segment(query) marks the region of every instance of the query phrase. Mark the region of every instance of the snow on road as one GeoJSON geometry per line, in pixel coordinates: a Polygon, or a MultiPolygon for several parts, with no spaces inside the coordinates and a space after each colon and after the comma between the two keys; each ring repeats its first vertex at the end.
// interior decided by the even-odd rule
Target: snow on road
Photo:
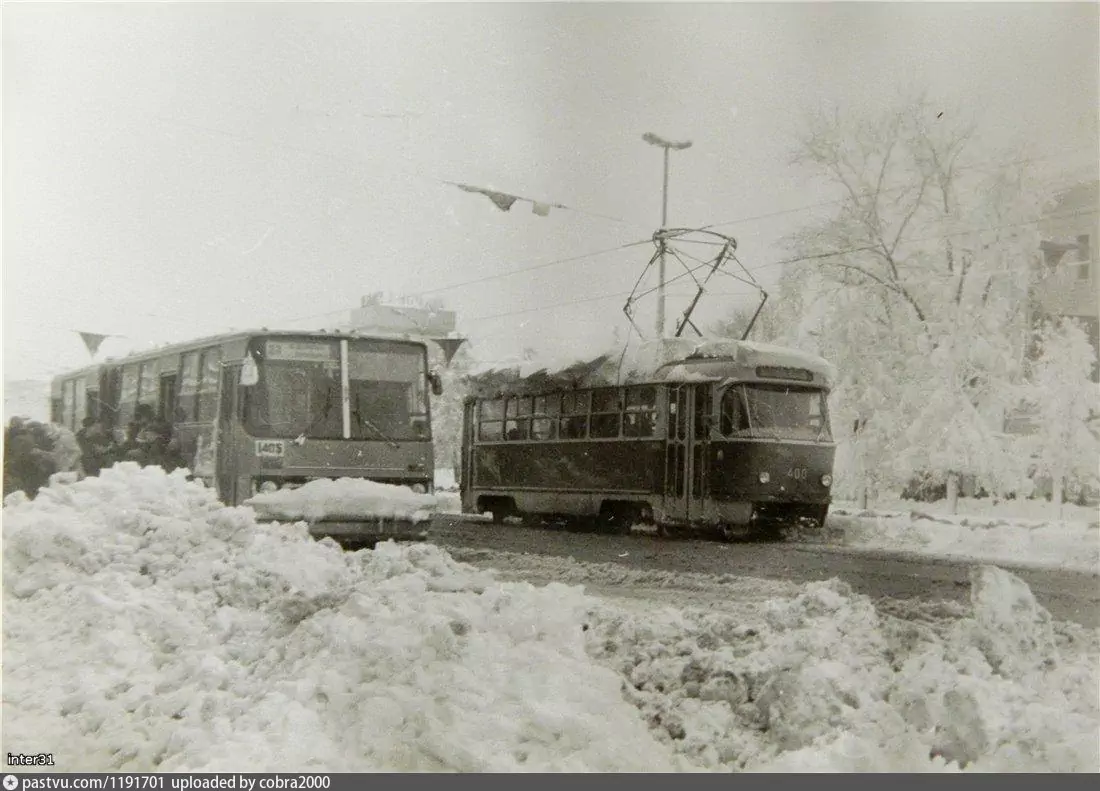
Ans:
{"type": "MultiPolygon", "coordinates": [[[[588,586],[681,591],[678,607],[659,600],[590,595],[577,584],[515,582],[458,561],[433,546],[381,544],[375,551],[342,552],[330,542],[311,542],[303,524],[258,524],[251,508],[225,508],[200,484],[151,468],[120,465],[96,478],[44,490],[34,502],[12,495],[3,507],[4,750],[53,753],[61,771],[350,771],[390,770],[469,771],[1098,771],[1098,632],[1051,620],[1019,579],[991,566],[974,570],[971,608],[942,619],[898,618],[836,580],[802,585],[644,572],[568,565],[545,573],[588,586]]],[[[524,560],[488,558],[508,562],[519,576],[524,560]]]]}
{"type": "Polygon", "coordinates": [[[862,510],[845,503],[832,507],[823,540],[849,548],[915,552],[926,555],[1022,566],[1034,566],[1100,573],[1100,531],[1096,510],[1077,506],[1065,506],[1065,519],[1058,520],[1043,516],[1041,511],[1050,509],[1049,503],[1023,500],[996,504],[971,499],[960,506],[961,514],[947,514],[943,503],[899,503],[862,510]]]}
{"type": "MultiPolygon", "coordinates": [[[[1100,573],[1100,514],[1096,508],[1068,504],[1063,506],[1063,519],[1051,519],[1051,505],[1044,500],[1002,500],[961,498],[957,515],[947,514],[946,502],[922,503],[895,499],[881,501],[869,509],[861,509],[851,502],[839,501],[832,506],[825,530],[806,532],[799,538],[846,549],[917,553],[922,555],[1025,567],[1034,566],[1100,573]]],[[[461,513],[461,506],[452,469],[435,471],[440,513],[461,513]]]]}

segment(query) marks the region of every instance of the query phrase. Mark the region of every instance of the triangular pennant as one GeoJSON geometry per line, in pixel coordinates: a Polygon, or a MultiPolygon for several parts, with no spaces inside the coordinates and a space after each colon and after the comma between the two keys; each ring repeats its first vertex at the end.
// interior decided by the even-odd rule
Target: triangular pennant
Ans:
{"type": "Polygon", "coordinates": [[[520,197],[498,192],[484,188],[459,183],[447,182],[465,191],[485,195],[499,208],[503,211],[509,211],[512,205],[518,200],[524,200],[520,197]]]}
{"type": "Polygon", "coordinates": [[[449,365],[457,351],[466,340],[465,338],[438,338],[433,340],[442,348],[445,360],[445,365],[449,365]]]}
{"type": "Polygon", "coordinates": [[[90,355],[95,356],[103,340],[111,336],[100,334],[78,331],[90,355]]]}
{"type": "Polygon", "coordinates": [[[486,194],[495,205],[503,211],[509,211],[511,207],[519,198],[509,195],[501,193],[487,191],[486,194]]]}

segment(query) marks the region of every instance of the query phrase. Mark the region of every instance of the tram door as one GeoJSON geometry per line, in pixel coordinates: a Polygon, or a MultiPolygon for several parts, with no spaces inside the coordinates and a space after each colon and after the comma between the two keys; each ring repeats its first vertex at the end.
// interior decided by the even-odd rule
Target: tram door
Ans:
{"type": "Polygon", "coordinates": [[[668,392],[666,423],[667,436],[665,464],[665,512],[669,518],[684,521],[702,517],[706,494],[706,470],[711,408],[711,388],[709,384],[684,384],[670,385],[668,392]]]}

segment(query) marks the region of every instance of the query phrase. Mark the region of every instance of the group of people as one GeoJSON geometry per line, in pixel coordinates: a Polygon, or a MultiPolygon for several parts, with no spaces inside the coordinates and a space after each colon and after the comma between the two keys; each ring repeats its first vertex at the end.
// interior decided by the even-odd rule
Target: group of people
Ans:
{"type": "Polygon", "coordinates": [[[13,417],[5,429],[3,463],[3,493],[5,497],[15,491],[22,491],[32,498],[49,483],[52,475],[63,472],[93,476],[121,461],[132,461],[144,466],[160,466],[168,472],[187,465],[181,453],[179,443],[171,424],[157,416],[151,406],[139,404],[121,442],[98,420],[91,417],[84,419],[81,429],[75,434],[60,425],[13,417]]]}
{"type": "Polygon", "coordinates": [[[76,437],[81,449],[82,466],[85,475],[92,476],[120,461],[133,461],[143,465],[154,465],[163,467],[168,472],[185,465],[171,424],[156,415],[150,406],[143,404],[137,407],[134,418],[129,424],[122,442],[116,442],[114,436],[95,418],[86,418],[76,437]]]}

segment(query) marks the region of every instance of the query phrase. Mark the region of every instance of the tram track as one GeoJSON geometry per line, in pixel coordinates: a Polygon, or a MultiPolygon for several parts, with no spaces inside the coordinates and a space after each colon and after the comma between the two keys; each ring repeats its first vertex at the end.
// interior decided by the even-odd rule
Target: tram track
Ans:
{"type": "MultiPolygon", "coordinates": [[[[495,524],[488,520],[459,514],[437,514],[427,532],[426,541],[453,551],[458,559],[489,566],[502,556],[513,555],[531,558],[516,574],[539,582],[552,581],[554,562],[538,573],[537,558],[568,559],[584,564],[603,564],[663,574],[663,578],[675,580],[676,575],[801,583],[840,578],[858,592],[877,600],[912,600],[969,604],[969,571],[977,562],[899,552],[858,550],[813,541],[804,537],[793,541],[743,541],[728,543],[689,537],[666,539],[636,531],[618,535],[548,527],[533,527],[515,523],[495,524]]],[[[997,564],[1028,583],[1039,602],[1057,619],[1071,621],[1090,628],[1100,627],[1100,582],[1096,575],[1078,571],[997,564]]]]}

